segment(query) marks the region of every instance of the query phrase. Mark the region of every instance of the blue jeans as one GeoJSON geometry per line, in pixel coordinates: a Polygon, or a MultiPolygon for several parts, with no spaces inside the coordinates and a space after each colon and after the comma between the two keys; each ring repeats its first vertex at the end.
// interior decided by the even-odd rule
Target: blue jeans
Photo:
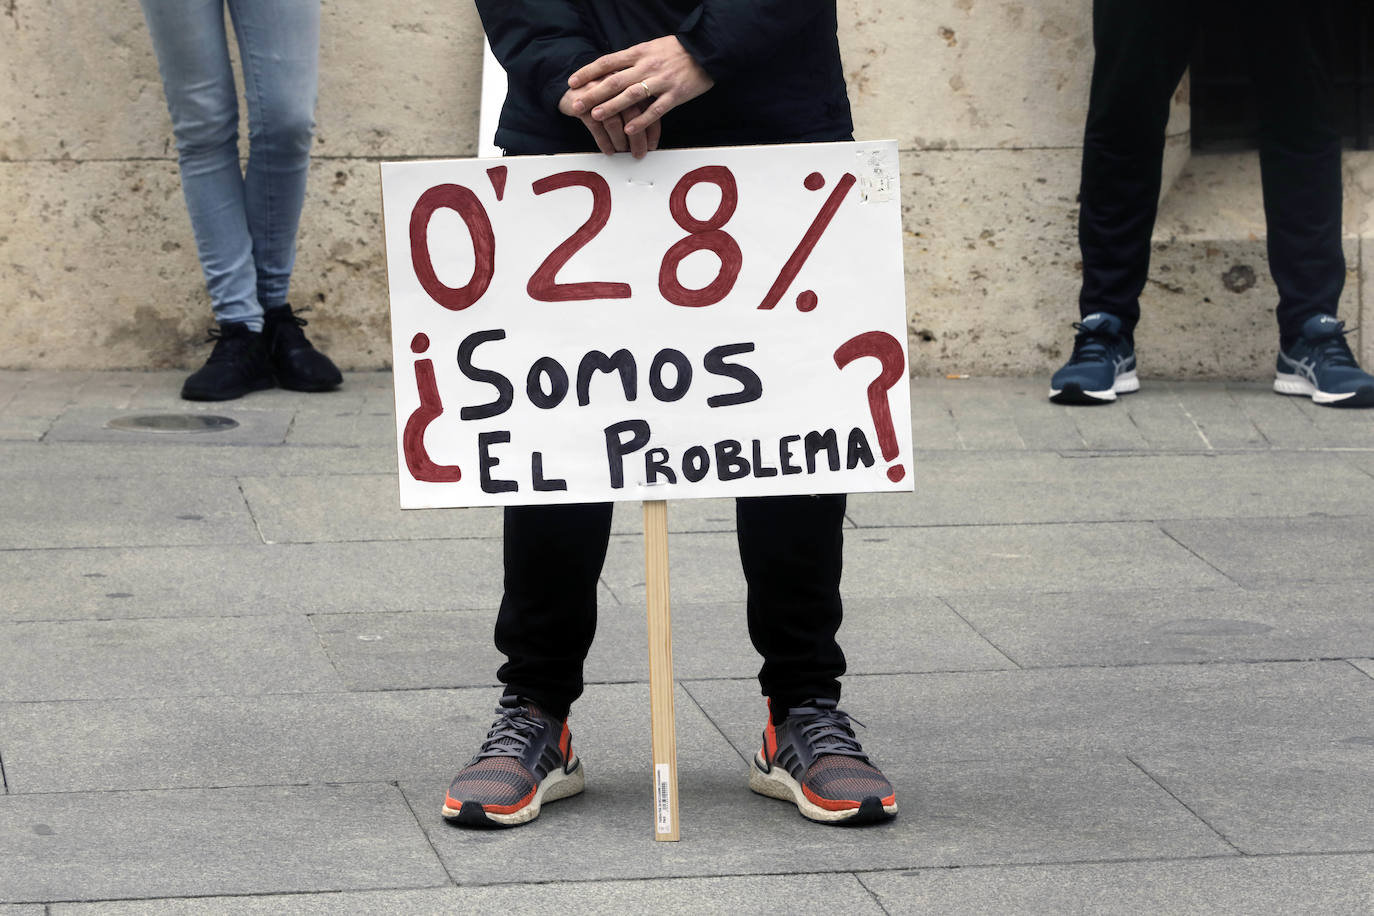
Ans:
{"type": "Polygon", "coordinates": [[[240,322],[260,331],[264,310],[286,302],[308,169],[317,89],[320,0],[227,0],[242,64],[249,125],[249,154],[246,170],[241,170],[238,155],[238,103],[227,43],[223,0],[141,0],[159,65],[176,140],[183,191],[215,317],[220,324],[240,322]]]}

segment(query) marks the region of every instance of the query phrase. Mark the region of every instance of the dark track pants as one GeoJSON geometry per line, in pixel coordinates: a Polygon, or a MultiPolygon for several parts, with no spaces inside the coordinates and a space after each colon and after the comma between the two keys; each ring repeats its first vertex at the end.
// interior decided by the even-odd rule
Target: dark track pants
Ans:
{"type": "Polygon", "coordinates": [[[1331,85],[1332,27],[1328,0],[1095,0],[1093,14],[1095,61],[1084,143],[1079,234],[1083,265],[1080,314],[1102,311],[1117,315],[1130,332],[1140,317],[1138,298],[1146,281],[1152,230],[1156,215],[1169,101],[1186,67],[1196,39],[1200,5],[1218,7],[1248,50],[1262,116],[1261,163],[1269,264],[1280,295],[1277,311],[1281,340],[1287,343],[1305,319],[1316,313],[1335,314],[1346,273],[1341,241],[1341,153],[1331,85]]]}
{"type": "MultiPolygon", "coordinates": [[[[842,524],[846,501],[843,495],[742,498],[736,501],[738,544],[748,588],[747,617],[750,638],[764,660],[759,676],[763,694],[775,699],[782,708],[808,698],[838,698],[846,660],[834,637],[841,623],[842,524]]],[[[518,694],[561,718],[583,690],[583,663],[596,632],[596,586],[606,554],[611,524],[610,503],[506,508],[505,513],[505,592],[496,624],[496,646],[508,659],[497,674],[509,693],[518,694]]]]}

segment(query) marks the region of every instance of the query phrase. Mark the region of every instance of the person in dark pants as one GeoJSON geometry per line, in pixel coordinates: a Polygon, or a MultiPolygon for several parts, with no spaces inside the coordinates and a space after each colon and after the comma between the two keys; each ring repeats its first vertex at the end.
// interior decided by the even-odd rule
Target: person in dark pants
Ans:
{"type": "MultiPolygon", "coordinates": [[[[1330,68],[1334,52],[1330,2],[1210,0],[1225,6],[1239,41],[1249,49],[1262,118],[1260,154],[1270,270],[1278,288],[1279,349],[1273,390],[1282,394],[1310,396],[1316,403],[1344,407],[1374,407],[1374,378],[1360,369],[1346,342],[1343,323],[1335,317],[1346,274],[1341,239],[1341,137],[1337,127],[1330,68]]],[[[1187,65],[1198,32],[1199,6],[1189,0],[1096,0],[1092,11],[1096,54],[1084,141],[1079,232],[1083,269],[1078,330],[1072,357],[1052,378],[1050,400],[1067,404],[1100,404],[1138,389],[1133,333],[1140,315],[1138,298],[1146,282],[1170,101],[1187,65]]]]}
{"type": "MultiPolygon", "coordinates": [[[[852,139],[852,126],[839,56],[834,1],[801,3],[765,0],[478,0],[477,5],[494,53],[507,71],[509,87],[495,142],[511,155],[597,150],[643,156],[654,148],[852,139]]],[[[854,824],[886,820],[897,813],[895,791],[861,747],[848,716],[837,707],[846,659],[835,639],[843,615],[840,594],[844,495],[737,499],[737,536],[748,589],[747,618],[751,638],[764,660],[758,679],[771,711],[749,781],[755,791],[794,802],[804,816],[821,822],[854,824]]],[[[477,753],[451,783],[442,814],[460,826],[513,826],[536,818],[543,803],[575,794],[585,786],[581,762],[572,750],[567,714],[583,689],[583,665],[596,628],[596,589],[611,532],[609,503],[506,508],[504,524],[505,590],[495,630],[496,645],[508,658],[497,674],[505,688],[494,724],[477,753]]]]}

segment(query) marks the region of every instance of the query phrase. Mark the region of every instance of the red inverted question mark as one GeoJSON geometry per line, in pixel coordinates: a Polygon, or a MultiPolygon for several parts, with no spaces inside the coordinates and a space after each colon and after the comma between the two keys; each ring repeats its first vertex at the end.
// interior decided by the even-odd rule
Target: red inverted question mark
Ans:
{"type": "MultiPolygon", "coordinates": [[[[440,465],[430,457],[424,443],[424,434],[429,425],[444,412],[431,359],[416,360],[414,370],[421,403],[407,420],[402,436],[403,452],[408,471],[418,481],[445,483],[458,482],[461,478],[460,466],[455,465],[440,465]]],[[[411,342],[411,351],[421,355],[429,348],[429,338],[423,333],[416,333],[411,342]]]]}
{"type": "MultiPolygon", "coordinates": [[[[867,388],[867,398],[883,459],[890,461],[898,456],[899,446],[888,403],[888,390],[903,378],[905,363],[905,347],[896,338],[886,332],[870,331],[859,334],[842,344],[834,353],[834,360],[840,370],[856,359],[867,356],[877,358],[882,366],[882,371],[867,388]]],[[[906,471],[904,465],[896,464],[888,468],[887,475],[891,481],[898,482],[904,478],[906,471]]]]}

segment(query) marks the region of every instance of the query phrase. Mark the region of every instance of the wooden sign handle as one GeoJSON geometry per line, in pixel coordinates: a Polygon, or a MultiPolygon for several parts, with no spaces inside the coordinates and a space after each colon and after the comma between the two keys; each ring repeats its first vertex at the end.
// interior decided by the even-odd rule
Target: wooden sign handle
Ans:
{"type": "Polygon", "coordinates": [[[667,514],[667,503],[663,500],[651,500],[643,502],[647,608],[655,828],[655,841],[679,841],[678,794],[674,704],[674,682],[672,657],[667,514]]]}

